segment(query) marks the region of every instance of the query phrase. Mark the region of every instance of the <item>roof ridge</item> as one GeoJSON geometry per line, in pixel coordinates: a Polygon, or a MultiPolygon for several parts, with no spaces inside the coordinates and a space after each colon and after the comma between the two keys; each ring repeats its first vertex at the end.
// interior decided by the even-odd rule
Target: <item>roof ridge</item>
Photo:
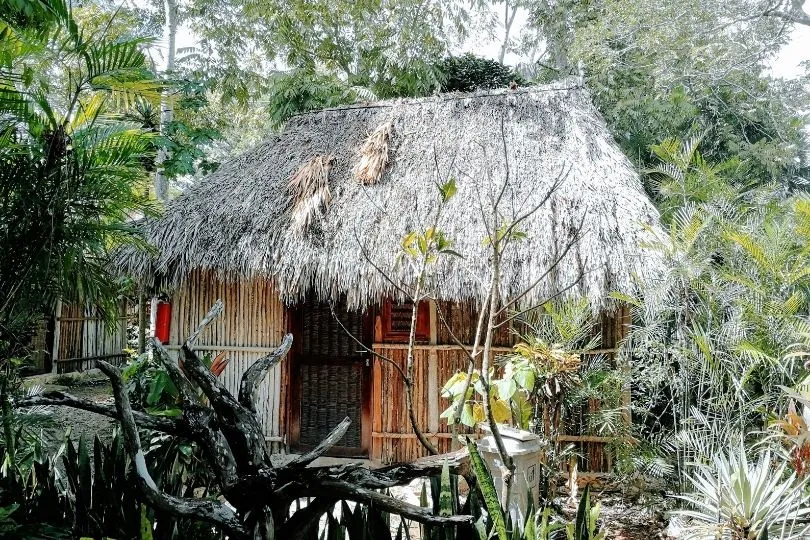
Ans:
{"type": "Polygon", "coordinates": [[[322,113],[337,112],[341,111],[380,108],[389,108],[404,104],[410,104],[451,101],[455,100],[474,99],[546,92],[558,92],[574,90],[585,90],[585,86],[578,83],[561,87],[558,83],[549,83],[526,86],[515,89],[503,88],[474,92],[451,92],[419,97],[397,98],[367,102],[359,102],[303,112],[290,117],[287,121],[308,116],[314,116],[322,113]]]}

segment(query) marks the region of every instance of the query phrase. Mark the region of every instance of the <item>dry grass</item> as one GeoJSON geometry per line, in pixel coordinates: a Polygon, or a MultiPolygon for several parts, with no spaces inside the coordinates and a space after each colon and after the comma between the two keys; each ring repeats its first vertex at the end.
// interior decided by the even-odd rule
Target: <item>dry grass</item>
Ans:
{"type": "Polygon", "coordinates": [[[364,141],[358,151],[360,159],[353,169],[353,174],[360,184],[367,186],[376,184],[382,177],[389,163],[389,145],[393,132],[393,124],[390,120],[379,125],[364,141]]]}
{"type": "Polygon", "coordinates": [[[306,163],[297,169],[290,179],[288,185],[292,198],[291,228],[299,234],[303,234],[318,216],[322,215],[332,201],[332,196],[329,185],[329,174],[335,158],[332,154],[314,156],[306,163]]]}

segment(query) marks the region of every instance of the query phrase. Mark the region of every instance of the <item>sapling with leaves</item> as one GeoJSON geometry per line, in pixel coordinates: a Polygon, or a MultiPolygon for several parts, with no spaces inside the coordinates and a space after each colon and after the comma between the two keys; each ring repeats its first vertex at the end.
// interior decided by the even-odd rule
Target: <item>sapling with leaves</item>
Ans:
{"type": "MultiPolygon", "coordinates": [[[[394,366],[400,374],[405,390],[409,420],[417,439],[425,450],[431,454],[438,454],[438,451],[425,435],[418,422],[414,402],[414,348],[416,344],[416,325],[420,303],[436,298],[435,290],[429,286],[430,268],[443,256],[461,256],[452,248],[452,242],[438,226],[445,206],[457,192],[456,178],[451,177],[441,184],[437,184],[439,203],[429,226],[425,230],[408,232],[403,238],[400,244],[401,250],[396,259],[396,265],[408,266],[416,277],[411,284],[395,281],[388,272],[384,272],[361,243],[362,252],[367,261],[385,277],[402,298],[412,304],[407,347],[406,366],[404,370],[390,358],[366,346],[343,325],[332,306],[333,317],[341,327],[361,348],[375,357],[394,366]]],[[[438,176],[438,161],[436,167],[438,176]]]]}
{"type": "MultiPolygon", "coordinates": [[[[489,190],[485,193],[478,193],[477,208],[485,228],[485,237],[481,240],[488,249],[489,279],[483,282],[477,296],[483,299],[479,313],[473,346],[470,351],[450,332],[453,339],[468,355],[468,367],[463,381],[457,381],[459,395],[466,397],[473,385],[477,385],[482,396],[481,404],[484,420],[489,428],[499,453],[504,490],[502,501],[508,501],[515,465],[504,444],[498,425],[505,413],[503,396],[497,397],[501,389],[505,395],[514,394],[511,383],[495,383],[493,344],[494,335],[501,328],[511,324],[525,314],[564,294],[578,283],[584,274],[584,269],[570,282],[556,292],[553,296],[536,303],[527,302],[533,290],[550,275],[579,239],[587,212],[583,213],[568,241],[540,275],[523,290],[506,295],[504,290],[502,262],[510,247],[527,238],[528,233],[521,228],[526,221],[543,208],[565,179],[570,169],[564,167],[545,191],[542,197],[528,207],[517,206],[505,196],[515,180],[512,176],[504,124],[501,118],[501,137],[504,166],[503,178],[496,182],[492,168],[487,170],[489,190]]],[[[456,409],[452,413],[454,432],[464,412],[466,398],[455,402],[456,409]]],[[[449,328],[445,317],[439,312],[440,319],[449,328]]]]}
{"type": "MultiPolygon", "coordinates": [[[[535,288],[544,283],[579,240],[587,211],[574,219],[568,239],[538,276],[522,290],[506,294],[502,263],[510,248],[528,237],[522,226],[546,205],[568,175],[569,168],[564,166],[538,198],[531,201],[515,201],[512,195],[517,179],[511,175],[507,141],[503,118],[500,131],[505,170],[502,178],[497,179],[493,164],[487,171],[486,192],[477,191],[475,200],[470,201],[471,210],[479,213],[485,230],[482,238],[489,276],[480,282],[480,290],[470,290],[471,298],[480,301],[475,334],[471,347],[459,340],[437,302],[436,307],[438,319],[460,351],[467,357],[467,371],[454,380],[459,395],[466,396],[476,387],[483,398],[479,401],[479,418],[486,422],[495,439],[504,469],[505,489],[508,493],[514,466],[501,438],[498,424],[509,419],[512,413],[507,400],[514,393],[509,382],[504,382],[502,392],[511,395],[505,399],[498,395],[493,357],[493,341],[495,334],[529,312],[566,293],[578,284],[584,274],[587,264],[583,264],[578,274],[549,297],[536,302],[529,301],[535,288]]],[[[417,424],[413,407],[413,370],[416,323],[419,302],[443,298],[440,284],[433,271],[441,256],[467,257],[453,249],[451,241],[440,228],[442,212],[457,191],[458,183],[469,180],[471,185],[478,185],[474,178],[464,178],[467,174],[453,159],[449,170],[459,175],[459,181],[452,177],[439,187],[440,202],[426,229],[407,232],[401,243],[402,251],[395,264],[409,266],[411,278],[406,282],[393,277],[404,273],[389,270],[375,259],[356,234],[365,260],[384,278],[399,297],[412,303],[411,323],[408,342],[406,370],[402,370],[395,362],[355,340],[363,349],[382,361],[392,363],[400,373],[405,385],[412,428],[423,447],[433,454],[435,450],[417,424]]],[[[473,419],[472,408],[464,408],[466,400],[459,400],[454,411],[443,416],[453,419],[452,429],[455,437],[463,414],[473,419]]],[[[438,156],[434,156],[437,177],[441,178],[438,156]]]]}

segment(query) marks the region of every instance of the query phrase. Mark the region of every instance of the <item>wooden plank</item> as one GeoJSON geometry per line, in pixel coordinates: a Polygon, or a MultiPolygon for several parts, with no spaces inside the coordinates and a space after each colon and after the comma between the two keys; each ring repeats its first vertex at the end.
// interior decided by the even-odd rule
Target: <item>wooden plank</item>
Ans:
{"type": "MultiPolygon", "coordinates": [[[[428,351],[433,350],[437,351],[454,350],[459,350],[459,346],[454,344],[415,344],[413,348],[416,351],[428,351]]],[[[407,350],[408,345],[403,343],[374,343],[372,347],[387,350],[407,350]]],[[[511,352],[514,350],[510,347],[498,346],[493,346],[491,349],[495,352],[511,352]]],[[[467,348],[471,350],[472,346],[468,344],[467,348]]]]}
{"type": "Polygon", "coordinates": [[[564,442],[578,442],[601,443],[609,443],[615,440],[613,439],[615,438],[599,436],[583,435],[558,435],[558,440],[564,442]]]}
{"type": "Polygon", "coordinates": [[[61,323],[60,319],[62,308],[62,302],[59,298],[56,303],[55,313],[56,317],[54,328],[53,344],[51,356],[52,364],[52,373],[57,373],[57,360],[59,359],[61,332],[61,323]]]}
{"type": "MultiPolygon", "coordinates": [[[[256,353],[269,354],[276,350],[277,347],[264,347],[242,346],[225,344],[221,345],[195,345],[193,349],[201,351],[218,351],[239,352],[256,353]]],[[[181,346],[177,345],[170,345],[165,347],[169,350],[180,350],[181,346]]]]}
{"type": "Polygon", "coordinates": [[[439,392],[438,369],[438,357],[435,349],[428,352],[428,374],[427,397],[428,430],[432,432],[439,432],[439,417],[440,413],[439,406],[439,392]]]}
{"type": "Polygon", "coordinates": [[[104,360],[116,358],[124,358],[128,356],[126,353],[121,353],[119,354],[108,354],[93,356],[84,356],[72,358],[64,359],[60,359],[56,360],[56,363],[65,363],[82,361],[83,362],[87,362],[99,360],[104,360]]]}
{"type": "MultiPolygon", "coordinates": [[[[372,432],[372,438],[381,439],[404,440],[402,439],[417,441],[418,444],[416,433],[375,432],[372,432]]],[[[436,432],[428,432],[423,434],[428,438],[441,439],[450,439],[453,437],[452,433],[436,432]]],[[[477,433],[467,433],[466,435],[473,439],[481,438],[484,435],[477,433]]]]}
{"type": "MultiPolygon", "coordinates": [[[[447,351],[460,350],[459,346],[455,344],[414,344],[414,351],[447,351]]],[[[399,343],[373,343],[374,349],[389,350],[407,350],[407,344],[399,343]]],[[[618,352],[616,348],[600,348],[583,351],[572,351],[573,354],[588,355],[610,354],[618,352]]],[[[492,346],[491,350],[497,353],[512,352],[515,350],[511,347],[505,346],[492,346]]],[[[468,350],[472,350],[472,345],[464,345],[468,350]]]]}

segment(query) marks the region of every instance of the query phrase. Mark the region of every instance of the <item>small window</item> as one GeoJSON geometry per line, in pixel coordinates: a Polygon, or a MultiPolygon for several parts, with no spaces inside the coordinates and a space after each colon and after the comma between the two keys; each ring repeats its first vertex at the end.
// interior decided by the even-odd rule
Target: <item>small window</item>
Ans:
{"type": "MultiPolygon", "coordinates": [[[[384,303],[382,313],[382,341],[396,343],[407,342],[409,338],[413,306],[412,302],[395,303],[387,299],[384,303]]],[[[429,302],[421,301],[418,307],[415,335],[416,341],[430,341],[430,325],[429,302]]]]}

